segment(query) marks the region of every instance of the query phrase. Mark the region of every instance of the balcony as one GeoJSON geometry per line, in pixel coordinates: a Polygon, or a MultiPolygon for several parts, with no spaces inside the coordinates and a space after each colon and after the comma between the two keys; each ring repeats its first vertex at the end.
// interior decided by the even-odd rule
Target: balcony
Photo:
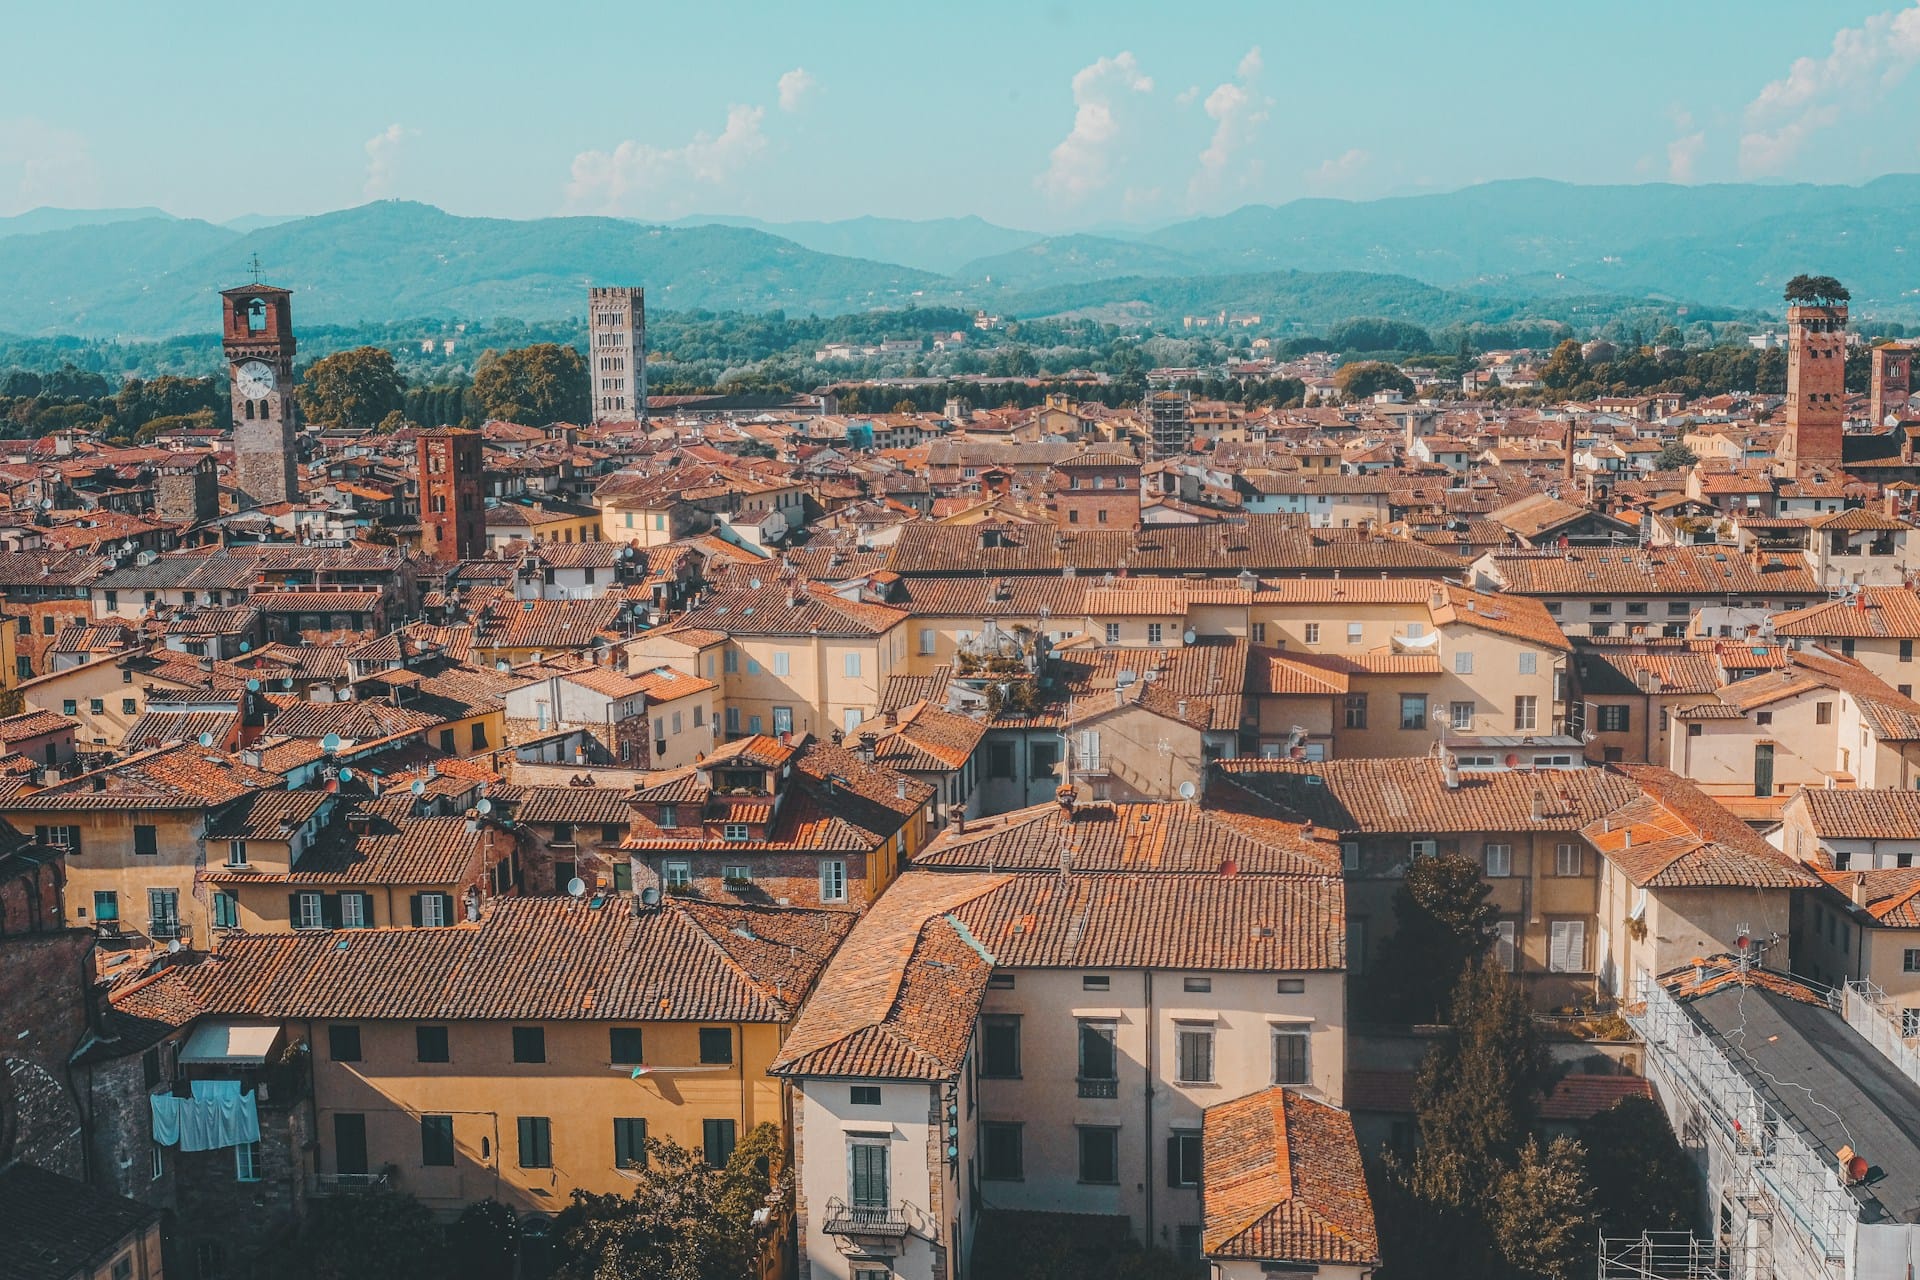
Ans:
{"type": "Polygon", "coordinates": [[[905,1236],[909,1229],[902,1206],[851,1206],[836,1197],[827,1202],[822,1228],[827,1234],[844,1237],[878,1237],[897,1240],[905,1236]]]}
{"type": "Polygon", "coordinates": [[[390,1175],[385,1171],[377,1172],[321,1174],[315,1176],[312,1193],[317,1196],[349,1195],[386,1189],[390,1183],[390,1175]]]}
{"type": "Polygon", "coordinates": [[[1082,1077],[1077,1080],[1079,1098],[1117,1098],[1117,1079],[1109,1078],[1090,1078],[1082,1077]]]}

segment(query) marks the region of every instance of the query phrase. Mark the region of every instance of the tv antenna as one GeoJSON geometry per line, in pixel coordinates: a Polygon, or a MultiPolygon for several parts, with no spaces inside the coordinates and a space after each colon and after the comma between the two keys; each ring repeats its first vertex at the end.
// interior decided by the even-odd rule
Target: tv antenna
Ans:
{"type": "Polygon", "coordinates": [[[250,258],[248,268],[253,283],[258,284],[263,281],[263,269],[256,251],[250,258]]]}

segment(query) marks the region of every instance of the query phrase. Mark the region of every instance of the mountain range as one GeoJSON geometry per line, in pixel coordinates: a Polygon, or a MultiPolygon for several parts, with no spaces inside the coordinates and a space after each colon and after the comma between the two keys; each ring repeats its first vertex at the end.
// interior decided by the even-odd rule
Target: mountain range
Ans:
{"type": "Polygon", "coordinates": [[[972,217],[789,222],[699,216],[663,226],[604,216],[513,220],[454,216],[429,205],[391,200],[304,218],[244,217],[223,225],[173,217],[157,209],[37,210],[0,220],[0,333],[142,338],[209,329],[216,290],[244,280],[256,253],[272,281],[295,290],[303,324],[354,324],[414,317],[559,319],[579,315],[588,281],[644,283],[655,309],[839,313],[932,304],[978,306],[1016,317],[1074,313],[1152,321],[1229,308],[1307,324],[1344,314],[1537,315],[1653,304],[1694,314],[1778,311],[1781,283],[1800,271],[1838,276],[1853,288],[1856,314],[1883,319],[1920,316],[1920,175],[1891,175],[1860,186],[1730,184],[1583,186],[1543,180],[1496,181],[1448,193],[1354,202],[1312,198],[1189,220],[1139,233],[1041,235],[972,217]]]}

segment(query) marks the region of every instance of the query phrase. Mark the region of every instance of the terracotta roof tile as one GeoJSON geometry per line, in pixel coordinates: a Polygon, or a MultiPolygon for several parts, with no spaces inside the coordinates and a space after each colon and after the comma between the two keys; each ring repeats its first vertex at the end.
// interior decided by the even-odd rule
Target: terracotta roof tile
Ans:
{"type": "Polygon", "coordinates": [[[1347,1113],[1285,1088],[1276,1087],[1206,1109],[1203,1124],[1203,1248],[1208,1257],[1358,1266],[1376,1266],[1381,1252],[1354,1126],[1347,1113]]]}

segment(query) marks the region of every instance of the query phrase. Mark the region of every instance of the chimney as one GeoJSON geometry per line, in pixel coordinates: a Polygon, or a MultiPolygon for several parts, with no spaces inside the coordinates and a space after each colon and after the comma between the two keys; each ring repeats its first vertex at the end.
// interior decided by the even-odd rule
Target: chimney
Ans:
{"type": "Polygon", "coordinates": [[[1461,787],[1462,777],[1458,759],[1455,755],[1449,752],[1443,757],[1443,774],[1445,785],[1448,790],[1457,790],[1461,787]]]}
{"type": "Polygon", "coordinates": [[[1077,796],[1074,787],[1069,783],[1065,783],[1056,789],[1056,798],[1064,819],[1069,822],[1073,821],[1077,796]]]}
{"type": "Polygon", "coordinates": [[[371,822],[371,815],[363,811],[355,810],[347,815],[347,825],[350,831],[357,835],[364,835],[370,830],[371,822]]]}
{"type": "Polygon", "coordinates": [[[262,764],[262,753],[257,749],[249,748],[241,752],[241,758],[244,764],[253,768],[260,768],[262,764]]]}
{"type": "Polygon", "coordinates": [[[1531,816],[1533,821],[1538,822],[1544,820],[1546,816],[1546,798],[1543,791],[1536,788],[1532,795],[1531,808],[1531,816]]]}
{"type": "Polygon", "coordinates": [[[1867,887],[1867,879],[1864,873],[1856,873],[1852,878],[1849,885],[1849,896],[1854,906],[1864,909],[1869,905],[1869,895],[1867,887]]]}

